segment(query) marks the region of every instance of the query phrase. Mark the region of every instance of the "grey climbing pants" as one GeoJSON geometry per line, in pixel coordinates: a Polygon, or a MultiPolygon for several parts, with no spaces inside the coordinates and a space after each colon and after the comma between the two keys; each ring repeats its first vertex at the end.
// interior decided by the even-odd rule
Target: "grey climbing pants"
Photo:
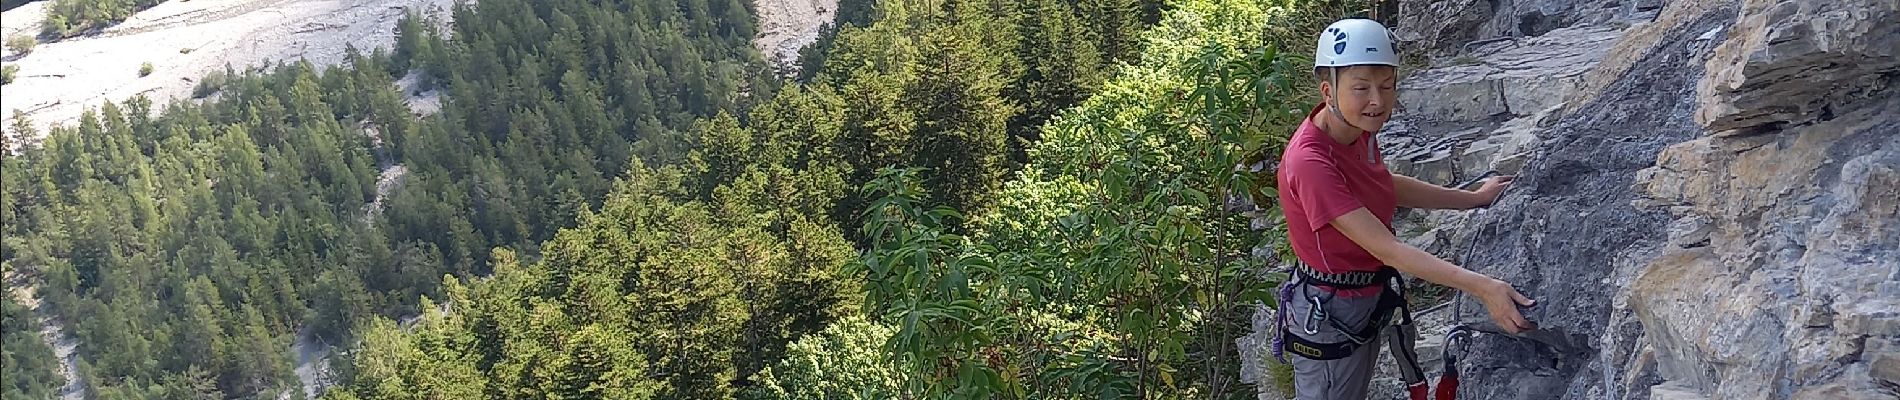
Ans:
{"type": "MultiPolygon", "coordinates": [[[[1380,341],[1385,341],[1391,348],[1405,382],[1422,382],[1424,378],[1416,366],[1417,357],[1414,347],[1417,335],[1415,327],[1408,325],[1389,325],[1379,331],[1378,336],[1358,347],[1348,357],[1330,360],[1312,360],[1295,354],[1288,357],[1293,369],[1293,383],[1297,400],[1362,400],[1367,398],[1369,383],[1376,370],[1380,341]]],[[[1378,295],[1353,298],[1332,296],[1318,288],[1298,284],[1286,300],[1287,318],[1286,334],[1295,334],[1313,342],[1330,343],[1348,340],[1348,336],[1326,321],[1310,321],[1313,297],[1320,298],[1327,315],[1354,329],[1362,329],[1368,324],[1379,300],[1378,295]]],[[[1392,322],[1400,319],[1395,315],[1392,322]]]]}

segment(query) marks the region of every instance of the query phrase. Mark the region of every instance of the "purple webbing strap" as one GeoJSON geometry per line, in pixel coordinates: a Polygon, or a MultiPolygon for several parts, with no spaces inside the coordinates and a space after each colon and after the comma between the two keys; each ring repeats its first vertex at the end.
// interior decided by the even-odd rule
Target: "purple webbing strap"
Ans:
{"type": "Polygon", "coordinates": [[[1287,323],[1286,317],[1288,313],[1286,300],[1292,293],[1294,281],[1290,280],[1281,285],[1278,291],[1276,300],[1278,304],[1275,311],[1273,337],[1271,344],[1271,353],[1275,359],[1284,364],[1289,362],[1284,354],[1287,323]]]}

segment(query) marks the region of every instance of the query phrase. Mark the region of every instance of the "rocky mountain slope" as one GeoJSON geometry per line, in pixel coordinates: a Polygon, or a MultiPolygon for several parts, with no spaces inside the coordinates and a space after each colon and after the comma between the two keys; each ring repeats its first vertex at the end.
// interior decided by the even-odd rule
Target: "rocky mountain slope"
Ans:
{"type": "MultiPolygon", "coordinates": [[[[201,77],[228,65],[239,70],[268,64],[307,60],[318,66],[336,65],[346,60],[346,48],[353,47],[363,52],[393,47],[395,25],[406,12],[420,12],[439,24],[447,24],[450,9],[458,0],[197,0],[165,2],[134,14],[130,19],[96,33],[37,45],[28,55],[8,53],[6,63],[20,67],[16,81],[4,86],[5,96],[0,98],[0,111],[10,120],[14,109],[25,113],[43,135],[46,125],[75,123],[83,111],[144,94],[159,104],[189,96],[201,77]],[[154,66],[149,77],[137,73],[144,63],[154,66]]],[[[6,35],[36,33],[45,15],[44,0],[3,12],[6,35]]]]}
{"type": "Polygon", "coordinates": [[[800,50],[818,40],[823,26],[832,22],[837,14],[838,0],[752,0],[757,15],[759,34],[754,43],[765,58],[783,71],[796,71],[799,66],[795,65],[800,50]]]}
{"type": "MultiPolygon", "coordinates": [[[[1449,183],[1495,170],[1520,177],[1498,205],[1485,210],[1408,212],[1398,228],[1402,237],[1456,263],[1515,283],[1540,302],[1530,315],[1577,346],[1558,350],[1503,336],[1481,335],[1460,351],[1464,399],[1900,399],[1900,112],[1900,3],[1882,0],[1804,1],[1746,0],[1597,1],[1485,0],[1402,1],[1395,25],[1404,46],[1429,58],[1429,68],[1410,72],[1401,85],[1403,111],[1381,136],[1396,172],[1449,183]]],[[[1423,327],[1425,355],[1434,375],[1446,325],[1486,319],[1480,304],[1460,295],[1440,323],[1423,327]]],[[[1386,380],[1383,399],[1398,397],[1396,381],[1386,380]]]]}

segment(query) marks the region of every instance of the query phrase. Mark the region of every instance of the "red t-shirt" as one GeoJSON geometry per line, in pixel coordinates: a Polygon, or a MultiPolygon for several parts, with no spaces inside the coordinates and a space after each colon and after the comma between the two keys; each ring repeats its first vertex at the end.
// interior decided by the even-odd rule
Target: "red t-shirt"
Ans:
{"type": "MultiPolygon", "coordinates": [[[[1365,208],[1390,230],[1397,205],[1392,176],[1380,153],[1376,137],[1369,132],[1362,132],[1359,139],[1349,144],[1341,144],[1314,124],[1314,118],[1330,118],[1319,115],[1324,105],[1313,110],[1291,138],[1284,152],[1278,172],[1278,188],[1280,207],[1285,216],[1291,245],[1299,259],[1319,272],[1376,271],[1385,264],[1330,224],[1334,219],[1359,208],[1365,208]]],[[[1380,288],[1373,287],[1340,292],[1353,297],[1376,294],[1380,288]]]]}

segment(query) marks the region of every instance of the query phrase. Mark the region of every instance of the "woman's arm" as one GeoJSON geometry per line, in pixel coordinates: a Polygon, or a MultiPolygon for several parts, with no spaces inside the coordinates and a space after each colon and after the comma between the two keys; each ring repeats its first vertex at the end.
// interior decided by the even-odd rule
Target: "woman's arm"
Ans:
{"type": "Polygon", "coordinates": [[[1529,306],[1533,303],[1506,282],[1459,267],[1400,241],[1366,209],[1359,208],[1333,220],[1329,223],[1354,242],[1386,264],[1392,266],[1405,273],[1436,283],[1442,284],[1474,295],[1485,305],[1493,320],[1506,331],[1512,333],[1535,328],[1517,310],[1513,303],[1529,306]]]}
{"type": "Polygon", "coordinates": [[[1399,206],[1411,208],[1440,209],[1464,209],[1473,208],[1477,202],[1476,193],[1457,189],[1439,186],[1424,182],[1412,177],[1394,174],[1393,179],[1394,189],[1399,206]]]}
{"type": "Polygon", "coordinates": [[[1513,178],[1508,176],[1496,177],[1488,180],[1478,191],[1470,191],[1433,185],[1408,176],[1394,174],[1393,177],[1394,189],[1399,206],[1411,208],[1440,209],[1467,209],[1480,207],[1491,204],[1513,178]]]}

